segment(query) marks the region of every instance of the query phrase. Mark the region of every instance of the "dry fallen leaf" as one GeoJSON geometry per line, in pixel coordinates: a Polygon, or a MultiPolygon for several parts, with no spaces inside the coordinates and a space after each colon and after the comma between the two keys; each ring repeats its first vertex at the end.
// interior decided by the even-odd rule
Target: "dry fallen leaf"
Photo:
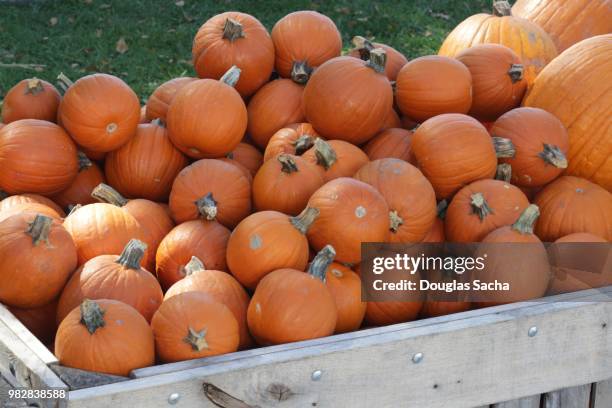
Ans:
{"type": "Polygon", "coordinates": [[[123,54],[127,52],[129,48],[123,36],[117,41],[116,46],[116,51],[121,54],[123,54]]]}
{"type": "Polygon", "coordinates": [[[49,24],[52,26],[54,26],[58,24],[58,18],[56,17],[51,17],[49,21],[49,24]]]}

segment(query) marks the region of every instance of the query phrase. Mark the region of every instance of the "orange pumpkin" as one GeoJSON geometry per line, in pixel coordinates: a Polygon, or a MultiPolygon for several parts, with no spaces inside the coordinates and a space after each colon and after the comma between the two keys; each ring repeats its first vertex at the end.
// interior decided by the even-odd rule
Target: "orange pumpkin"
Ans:
{"type": "Polygon", "coordinates": [[[167,199],[174,179],[177,175],[188,163],[186,157],[173,145],[168,137],[165,127],[159,121],[149,124],[142,124],[138,126],[135,136],[127,143],[120,148],[108,154],[105,163],[105,172],[110,184],[123,195],[129,198],[144,198],[155,201],[163,201],[167,199]]]}
{"type": "Polygon", "coordinates": [[[238,12],[226,12],[214,16],[205,22],[198,31],[194,39],[192,50],[193,64],[199,77],[204,78],[218,79],[232,66],[237,66],[243,71],[240,80],[236,86],[236,90],[244,97],[250,96],[269,80],[274,64],[274,45],[265,27],[253,16],[238,12]]]}
{"type": "Polygon", "coordinates": [[[539,206],[541,215],[535,229],[536,234],[543,242],[552,242],[568,234],[582,232],[594,234],[611,241],[612,237],[612,194],[596,184],[581,178],[570,176],[562,176],[546,186],[536,196],[534,202],[539,206]]]}
{"type": "Polygon", "coordinates": [[[75,245],[69,234],[58,221],[46,216],[27,212],[12,216],[0,221],[0,301],[9,306],[24,308],[33,308],[42,306],[51,302],[58,296],[68,278],[76,267],[77,258],[75,245]]]}
{"type": "Polygon", "coordinates": [[[96,152],[89,149],[85,148],[82,146],[78,146],[79,150],[80,151],[84,153],[88,158],[97,162],[102,165],[104,161],[107,154],[106,152],[96,152]]]}
{"type": "Polygon", "coordinates": [[[303,103],[303,99],[304,87],[288,79],[277,79],[263,86],[251,99],[248,105],[248,120],[247,131],[257,146],[264,149],[273,135],[280,129],[294,123],[303,122],[305,118],[303,103]]]}
{"type": "Polygon", "coordinates": [[[62,216],[53,208],[47,205],[34,202],[30,202],[26,203],[17,204],[13,205],[9,208],[0,212],[0,222],[13,216],[18,215],[23,213],[34,214],[38,214],[46,216],[51,218],[55,220],[62,221],[62,216]]]}
{"type": "Polygon", "coordinates": [[[383,196],[373,187],[363,182],[350,178],[341,177],[327,183],[320,188],[311,196],[305,213],[312,211],[318,211],[319,215],[312,224],[307,234],[310,245],[317,250],[321,250],[325,245],[330,244],[336,249],[338,262],[354,263],[359,262],[361,255],[361,242],[383,242],[388,238],[389,224],[389,209],[383,196]]]}
{"type": "Polygon", "coordinates": [[[183,169],[178,175],[174,181],[170,195],[169,203],[172,216],[176,223],[180,223],[202,217],[207,220],[216,220],[229,228],[233,227],[251,212],[251,184],[247,177],[237,166],[218,160],[204,159],[198,161],[183,169]]]}
{"type": "Polygon", "coordinates": [[[0,213],[2,213],[17,206],[20,206],[24,204],[28,204],[32,203],[47,206],[55,212],[54,218],[62,218],[66,215],[60,206],[59,206],[49,198],[35,194],[21,194],[19,195],[10,196],[0,201],[0,213]]]}
{"type": "Polygon", "coordinates": [[[363,151],[353,144],[340,140],[335,140],[325,141],[320,138],[316,138],[313,147],[304,153],[303,158],[310,163],[318,165],[324,169],[323,177],[326,182],[341,177],[352,177],[357,170],[369,162],[368,156],[363,151]]]}
{"type": "Polygon", "coordinates": [[[206,158],[222,157],[233,150],[241,141],[247,126],[247,111],[244,102],[238,93],[233,87],[238,79],[242,74],[239,68],[233,67],[219,80],[204,79],[191,82],[182,87],[176,94],[167,111],[167,124],[170,140],[180,151],[193,158],[206,158]]]}
{"type": "Polygon", "coordinates": [[[145,116],[147,121],[152,121],[155,119],[159,119],[165,122],[168,108],[177,92],[184,86],[196,80],[196,78],[188,77],[178,77],[165,82],[158,86],[150,96],[147,101],[145,108],[145,116]]]}
{"type": "Polygon", "coordinates": [[[59,326],[55,341],[55,353],[61,365],[79,369],[114,375],[127,376],[132,370],[153,365],[155,361],[155,355],[153,334],[148,322],[133,308],[117,300],[85,300],[79,307],[72,310],[59,326]],[[96,353],[84,353],[83,350],[96,350],[96,353]]]}
{"type": "Polygon", "coordinates": [[[245,167],[250,173],[253,178],[261,166],[263,162],[263,156],[261,152],[255,147],[250,144],[241,142],[237,146],[232,152],[228,153],[227,158],[233,160],[238,163],[245,167]]]}
{"type": "Polygon", "coordinates": [[[2,114],[1,119],[6,124],[23,119],[37,119],[52,122],[56,122],[57,116],[57,110],[60,103],[61,97],[56,88],[49,82],[36,78],[22,80],[10,89],[5,95],[2,106],[2,114]]]}
{"type": "Polygon", "coordinates": [[[401,120],[398,114],[393,107],[388,114],[383,122],[382,127],[378,130],[381,132],[388,129],[395,128],[399,128],[403,125],[402,124],[401,120]]]}
{"type": "Polygon", "coordinates": [[[446,215],[447,205],[448,207],[446,200],[443,200],[438,203],[437,208],[437,216],[432,226],[425,236],[422,241],[424,243],[442,243],[446,241],[445,232],[444,219],[446,215]]]}
{"type": "Polygon", "coordinates": [[[240,333],[240,342],[239,349],[245,349],[252,345],[253,341],[249,332],[246,318],[247,310],[250,298],[245,290],[233,276],[225,272],[216,270],[206,269],[203,263],[196,257],[192,257],[190,261],[185,267],[186,273],[185,278],[178,281],[169,288],[165,295],[164,300],[182,293],[189,292],[200,292],[211,296],[214,300],[227,306],[235,317],[239,325],[240,333]]]}
{"type": "Polygon", "coordinates": [[[529,202],[520,189],[502,181],[489,179],[476,181],[464,187],[454,196],[447,209],[445,219],[445,233],[447,241],[468,243],[481,241],[488,233],[500,227],[512,224],[528,206],[529,202]]]}
{"type": "MultiPolygon", "coordinates": [[[[467,300],[468,294],[459,291],[441,294],[436,291],[428,291],[425,296],[425,301],[420,312],[421,317],[437,317],[469,310],[471,306],[471,302],[467,300]]],[[[427,271],[426,280],[442,284],[447,284],[451,283],[455,280],[462,282],[466,281],[462,277],[467,275],[458,275],[455,271],[435,270],[431,270],[427,271]]]]}
{"type": "Polygon", "coordinates": [[[405,161],[410,162],[411,158],[411,144],[413,133],[412,131],[399,128],[390,128],[380,132],[364,146],[363,150],[367,155],[371,161],[387,158],[397,158],[405,161]]]}
{"type": "Polygon", "coordinates": [[[83,265],[73,274],[62,292],[57,309],[57,321],[61,322],[71,311],[86,299],[111,299],[120,301],[133,307],[149,322],[162,302],[163,298],[163,292],[156,278],[147,270],[140,265],[147,246],[142,241],[132,240],[125,246],[121,255],[100,255],[90,260],[83,265]]]}
{"type": "Polygon", "coordinates": [[[254,207],[257,211],[272,210],[295,216],[299,214],[305,207],[312,193],[325,183],[322,168],[302,157],[286,154],[279,154],[276,158],[265,162],[256,175],[253,181],[253,190],[252,194],[254,207]]]}
{"type": "Polygon", "coordinates": [[[310,123],[299,123],[288,126],[277,131],[270,139],[265,150],[263,160],[266,161],[273,158],[282,153],[300,156],[313,146],[315,139],[319,136],[310,123]]]}
{"type": "Polygon", "coordinates": [[[77,175],[78,169],[77,149],[74,143],[62,128],[51,122],[33,119],[23,119],[7,125],[0,130],[0,189],[10,194],[29,193],[36,193],[44,195],[54,194],[66,188],[73,182],[77,175]]]}
{"type": "Polygon", "coordinates": [[[52,344],[57,330],[57,325],[55,320],[57,305],[57,300],[53,300],[53,301],[45,305],[34,308],[24,309],[10,307],[9,310],[21,323],[45,345],[52,344]]]}
{"type": "Polygon", "coordinates": [[[331,292],[325,284],[326,270],[333,260],[335,254],[332,246],[326,246],[315,258],[311,264],[307,273],[302,272],[303,269],[278,269],[265,276],[258,285],[248,307],[247,318],[250,331],[258,344],[265,345],[279,344],[317,338],[327,336],[333,333],[336,326],[338,311],[334,298],[331,292]]]}
{"type": "Polygon", "coordinates": [[[376,48],[381,48],[385,51],[387,58],[385,66],[385,73],[390,81],[395,81],[400,70],[408,61],[404,55],[392,47],[381,43],[373,43],[361,36],[355,36],[352,40],[354,47],[349,53],[348,55],[367,61],[370,59],[370,52],[376,48]]]}
{"type": "Polygon", "coordinates": [[[166,235],[158,246],[156,257],[156,270],[157,276],[163,288],[167,289],[187,275],[186,267],[193,256],[203,261],[209,269],[227,271],[226,256],[226,250],[230,232],[227,228],[214,221],[193,220],[185,222],[177,226],[166,235]]]}
{"type": "Polygon", "coordinates": [[[384,73],[386,56],[382,49],[378,49],[371,52],[371,58],[368,62],[346,56],[334,58],[324,63],[313,73],[304,90],[304,106],[306,118],[321,135],[328,139],[338,139],[357,144],[363,143],[371,138],[378,132],[393,106],[393,93],[388,79],[384,73]]]}
{"type": "Polygon", "coordinates": [[[470,72],[472,80],[472,104],[468,114],[482,120],[493,120],[508,111],[520,105],[527,87],[527,83],[523,76],[524,68],[519,57],[508,47],[497,44],[484,44],[465,49],[455,57],[466,66],[470,72]]]}
{"type": "Polygon", "coordinates": [[[78,152],[79,171],[76,177],[70,186],[56,194],[52,196],[53,201],[63,208],[67,209],[78,204],[83,205],[97,202],[91,195],[94,188],[101,183],[105,183],[105,178],[103,173],[97,164],[93,162],[82,152],[78,152]]]}
{"type": "Polygon", "coordinates": [[[212,297],[200,292],[189,292],[177,294],[165,300],[154,316],[151,325],[155,338],[155,346],[159,359],[164,362],[174,362],[234,352],[238,349],[240,339],[238,322],[228,307],[222,303],[218,302],[212,297]]]}
{"type": "Polygon", "coordinates": [[[360,327],[365,315],[366,307],[366,303],[361,301],[361,280],[358,274],[354,272],[349,268],[339,263],[333,263],[327,268],[326,275],[326,284],[332,295],[336,303],[337,315],[337,319],[334,333],[343,333],[357,330],[360,327]]]}
{"type": "Polygon", "coordinates": [[[495,175],[497,166],[497,159],[494,146],[488,132],[478,121],[468,116],[459,114],[443,114],[425,121],[416,131],[413,136],[411,146],[411,152],[417,165],[433,186],[438,199],[449,198],[462,187],[476,180],[491,178],[495,175]]]}
{"type": "Polygon", "coordinates": [[[134,134],[139,123],[141,106],[137,96],[127,84],[117,77],[106,74],[93,74],[81,78],[69,87],[64,96],[60,105],[59,116],[62,125],[78,145],[97,152],[106,152],[114,150],[126,143],[134,134]]]}

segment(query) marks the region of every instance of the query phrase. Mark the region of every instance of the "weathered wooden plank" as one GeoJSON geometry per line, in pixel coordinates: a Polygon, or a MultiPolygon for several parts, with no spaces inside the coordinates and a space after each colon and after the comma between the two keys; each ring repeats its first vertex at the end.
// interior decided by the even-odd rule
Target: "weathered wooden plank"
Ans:
{"type": "Polygon", "coordinates": [[[214,402],[204,391],[212,386],[227,394],[227,400],[240,401],[244,406],[279,407],[343,406],[358,407],[382,406],[467,408],[534,395],[567,386],[576,386],[612,377],[612,332],[609,328],[612,306],[610,302],[588,302],[584,301],[509,305],[472,318],[442,321],[434,325],[405,324],[387,328],[365,330],[352,337],[333,336],[301,347],[245,357],[178,372],[167,373],[125,382],[70,392],[69,406],[91,408],[128,405],[154,407],[166,407],[169,397],[187,406],[215,407],[214,402]],[[424,359],[416,365],[412,360],[415,353],[423,353],[424,359]],[[528,337],[529,327],[538,326],[538,335],[528,337]]]}
{"type": "Polygon", "coordinates": [[[588,384],[579,386],[566,388],[548,393],[543,395],[543,408],[589,408],[590,404],[591,384],[588,384]]]}
{"type": "Polygon", "coordinates": [[[9,391],[13,389],[12,385],[8,383],[4,377],[0,375],[0,407],[5,408],[20,408],[27,407],[28,405],[27,401],[21,399],[9,398],[9,391]]]}
{"type": "Polygon", "coordinates": [[[69,388],[71,390],[75,390],[119,382],[129,380],[129,378],[118,376],[99,373],[72,368],[59,365],[51,365],[50,367],[69,388]]]}
{"type": "Polygon", "coordinates": [[[612,378],[607,380],[596,383],[593,388],[592,403],[592,408],[608,408],[612,407],[612,378]]]}
{"type": "Polygon", "coordinates": [[[526,397],[510,401],[503,402],[491,405],[491,408],[540,408],[541,395],[533,395],[535,396],[526,397]]]}

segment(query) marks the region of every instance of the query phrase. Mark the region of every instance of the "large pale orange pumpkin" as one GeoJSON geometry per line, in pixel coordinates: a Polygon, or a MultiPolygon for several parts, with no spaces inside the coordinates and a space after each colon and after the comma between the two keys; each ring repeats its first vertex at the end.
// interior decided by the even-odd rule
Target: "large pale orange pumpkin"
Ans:
{"type": "Polygon", "coordinates": [[[148,99],[145,108],[145,114],[146,120],[150,122],[155,119],[159,119],[166,122],[166,115],[169,106],[177,92],[184,86],[196,80],[196,78],[186,77],[178,77],[165,82],[155,89],[154,91],[148,99]]]}
{"type": "Polygon", "coordinates": [[[612,126],[609,119],[612,115],[612,94],[606,86],[612,79],[612,59],[608,57],[612,52],[612,33],[585,40],[569,48],[551,62],[540,74],[523,102],[524,106],[541,108],[555,115],[567,128],[569,137],[568,167],[565,174],[586,178],[612,192],[612,126]]]}
{"type": "Polygon", "coordinates": [[[358,169],[368,163],[369,159],[367,155],[359,148],[352,144],[342,140],[334,140],[326,141],[316,138],[313,147],[304,153],[303,157],[306,161],[319,166],[324,170],[323,177],[326,182],[341,177],[352,177],[358,169]]]}
{"type": "Polygon", "coordinates": [[[4,98],[2,106],[2,114],[1,119],[6,124],[22,119],[38,119],[52,122],[56,122],[57,118],[57,111],[61,98],[60,94],[54,86],[48,82],[35,78],[22,80],[7,92],[4,98]]]}
{"type": "Polygon", "coordinates": [[[390,81],[395,81],[400,70],[408,61],[404,55],[392,47],[381,43],[372,42],[361,36],[355,36],[352,40],[354,47],[349,53],[349,55],[366,61],[370,59],[370,52],[376,48],[381,48],[385,51],[387,58],[385,66],[385,73],[390,81]]]}
{"type": "Polygon", "coordinates": [[[90,160],[83,152],[78,152],[79,171],[76,177],[69,187],[52,196],[53,201],[63,208],[68,209],[78,204],[83,205],[97,202],[91,195],[93,189],[101,183],[105,183],[105,178],[103,173],[98,165],[90,160]]]}

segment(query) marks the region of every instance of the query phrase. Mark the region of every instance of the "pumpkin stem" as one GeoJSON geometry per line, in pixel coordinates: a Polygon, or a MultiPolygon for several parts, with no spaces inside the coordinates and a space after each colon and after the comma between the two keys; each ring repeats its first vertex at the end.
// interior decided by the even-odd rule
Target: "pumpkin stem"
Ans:
{"type": "Polygon", "coordinates": [[[327,142],[320,138],[317,138],[314,142],[314,150],[315,156],[317,160],[317,164],[323,166],[326,171],[337,161],[337,157],[336,153],[331,146],[327,142]]]}
{"type": "Polygon", "coordinates": [[[192,256],[189,262],[181,268],[184,275],[187,276],[191,275],[194,273],[206,270],[206,268],[204,264],[200,259],[195,256],[192,256]]]}
{"type": "Polygon", "coordinates": [[[543,151],[538,154],[545,162],[554,166],[558,168],[563,169],[567,168],[568,164],[567,158],[558,146],[553,145],[544,143],[543,145],[544,147],[543,151]]]}
{"type": "Polygon", "coordinates": [[[512,225],[512,229],[522,234],[533,234],[533,228],[536,221],[540,214],[539,207],[534,204],[530,204],[523,212],[520,216],[518,220],[512,225]]]}
{"type": "Polygon", "coordinates": [[[70,87],[75,83],[70,79],[62,72],[57,77],[59,87],[62,89],[63,93],[65,93],[69,87],[70,87]]]}
{"type": "Polygon", "coordinates": [[[502,163],[497,166],[497,170],[496,172],[495,179],[507,182],[511,182],[512,170],[511,165],[507,163],[502,163]]]}
{"type": "Polygon", "coordinates": [[[26,231],[32,238],[33,245],[37,246],[39,243],[44,241],[48,246],[49,244],[48,238],[51,226],[53,222],[53,219],[47,216],[37,214],[34,219],[29,225],[26,231]]]}
{"type": "Polygon", "coordinates": [[[240,78],[241,73],[241,69],[239,68],[235,65],[233,65],[220,79],[220,81],[232,87],[235,87],[240,78]]]}
{"type": "Polygon", "coordinates": [[[318,209],[314,208],[307,207],[302,213],[294,217],[290,217],[291,224],[303,234],[306,234],[310,227],[319,215],[320,211],[318,209]]]}
{"type": "Polygon", "coordinates": [[[37,78],[31,78],[33,79],[28,79],[26,89],[24,93],[25,94],[29,94],[36,95],[44,91],[44,88],[41,80],[37,78]]]}
{"type": "Polygon", "coordinates": [[[131,239],[125,247],[116,262],[117,263],[129,269],[137,270],[141,268],[141,262],[147,248],[147,244],[139,240],[135,239],[131,239]]]}
{"type": "Polygon", "coordinates": [[[187,336],[183,340],[192,347],[193,350],[198,352],[204,349],[208,349],[209,346],[206,340],[207,329],[203,328],[200,332],[197,331],[191,327],[189,327],[187,336]]]}
{"type": "Polygon", "coordinates": [[[129,201],[124,197],[112,187],[104,183],[101,183],[93,189],[93,190],[90,196],[103,203],[106,203],[114,205],[118,207],[124,207],[129,201]]]}
{"type": "Polygon", "coordinates": [[[498,137],[492,137],[495,150],[498,158],[514,158],[516,154],[516,150],[514,144],[510,139],[506,138],[498,137]]]}
{"type": "Polygon", "coordinates": [[[294,142],[295,152],[296,155],[301,155],[308,150],[314,145],[314,139],[312,136],[308,135],[302,135],[294,142]]]}
{"type": "Polygon", "coordinates": [[[390,224],[390,229],[393,233],[397,233],[398,230],[401,225],[403,225],[404,221],[399,215],[397,211],[395,210],[394,210],[389,212],[390,224]]]}
{"type": "Polygon", "coordinates": [[[387,58],[385,50],[381,48],[376,48],[370,51],[370,57],[366,65],[370,67],[376,71],[380,73],[384,73],[385,69],[386,63],[387,58]]]}
{"type": "Polygon", "coordinates": [[[508,74],[510,77],[513,84],[523,79],[524,67],[522,64],[512,64],[509,70],[508,69],[508,74]]]}
{"type": "Polygon", "coordinates": [[[71,215],[83,206],[81,204],[77,204],[75,205],[69,205],[68,208],[69,211],[68,212],[67,217],[71,215]]]}
{"type": "Polygon", "coordinates": [[[494,212],[492,210],[489,206],[482,193],[476,193],[471,195],[471,205],[472,213],[477,215],[482,222],[486,217],[488,215],[494,212]]]}
{"type": "Polygon", "coordinates": [[[205,219],[210,221],[215,219],[218,211],[217,207],[217,203],[213,197],[212,192],[209,192],[203,197],[199,199],[195,202],[199,212],[205,219]]]}
{"type": "Polygon", "coordinates": [[[360,53],[360,59],[367,61],[370,59],[370,52],[375,48],[369,40],[362,36],[354,36],[352,40],[352,44],[354,45],[356,50],[360,53]]]}
{"type": "Polygon", "coordinates": [[[297,165],[291,156],[287,154],[282,154],[277,157],[277,159],[281,164],[281,171],[289,174],[293,172],[297,172],[299,170],[298,169],[297,165]]]}
{"type": "Polygon", "coordinates": [[[511,10],[511,6],[509,2],[505,0],[496,0],[494,1],[493,2],[493,15],[499,17],[507,16],[511,16],[512,15],[511,10]]]}
{"type": "Polygon", "coordinates": [[[243,25],[236,20],[229,18],[227,18],[224,25],[223,34],[222,38],[227,39],[231,42],[237,39],[245,37],[243,31],[243,25]]]}
{"type": "Polygon", "coordinates": [[[164,121],[160,118],[155,118],[149,123],[163,128],[167,127],[164,121]]]}
{"type": "Polygon", "coordinates": [[[234,160],[234,152],[229,152],[228,154],[227,152],[226,158],[229,159],[234,160]]]}
{"type": "Polygon", "coordinates": [[[293,81],[299,84],[306,84],[308,81],[313,70],[313,68],[308,65],[307,61],[294,61],[291,72],[291,77],[293,81]]]}
{"type": "Polygon", "coordinates": [[[86,299],[81,303],[80,308],[81,318],[80,323],[84,325],[87,329],[90,334],[94,334],[96,330],[105,326],[104,316],[105,312],[94,300],[86,299]]]}
{"type": "Polygon", "coordinates": [[[336,255],[335,249],[330,245],[326,245],[322,250],[318,252],[310,264],[308,268],[308,274],[312,276],[321,280],[322,282],[326,282],[326,273],[327,269],[334,259],[336,255]]]}
{"type": "Polygon", "coordinates": [[[79,171],[81,171],[85,170],[93,165],[91,161],[86,155],[84,152],[80,151],[77,154],[79,167],[79,171]]]}
{"type": "Polygon", "coordinates": [[[8,197],[9,195],[9,194],[2,190],[0,190],[0,201],[8,197]]]}
{"type": "Polygon", "coordinates": [[[448,203],[446,199],[442,199],[437,205],[437,209],[436,207],[437,213],[437,217],[443,220],[445,218],[448,206],[448,203]]]}

